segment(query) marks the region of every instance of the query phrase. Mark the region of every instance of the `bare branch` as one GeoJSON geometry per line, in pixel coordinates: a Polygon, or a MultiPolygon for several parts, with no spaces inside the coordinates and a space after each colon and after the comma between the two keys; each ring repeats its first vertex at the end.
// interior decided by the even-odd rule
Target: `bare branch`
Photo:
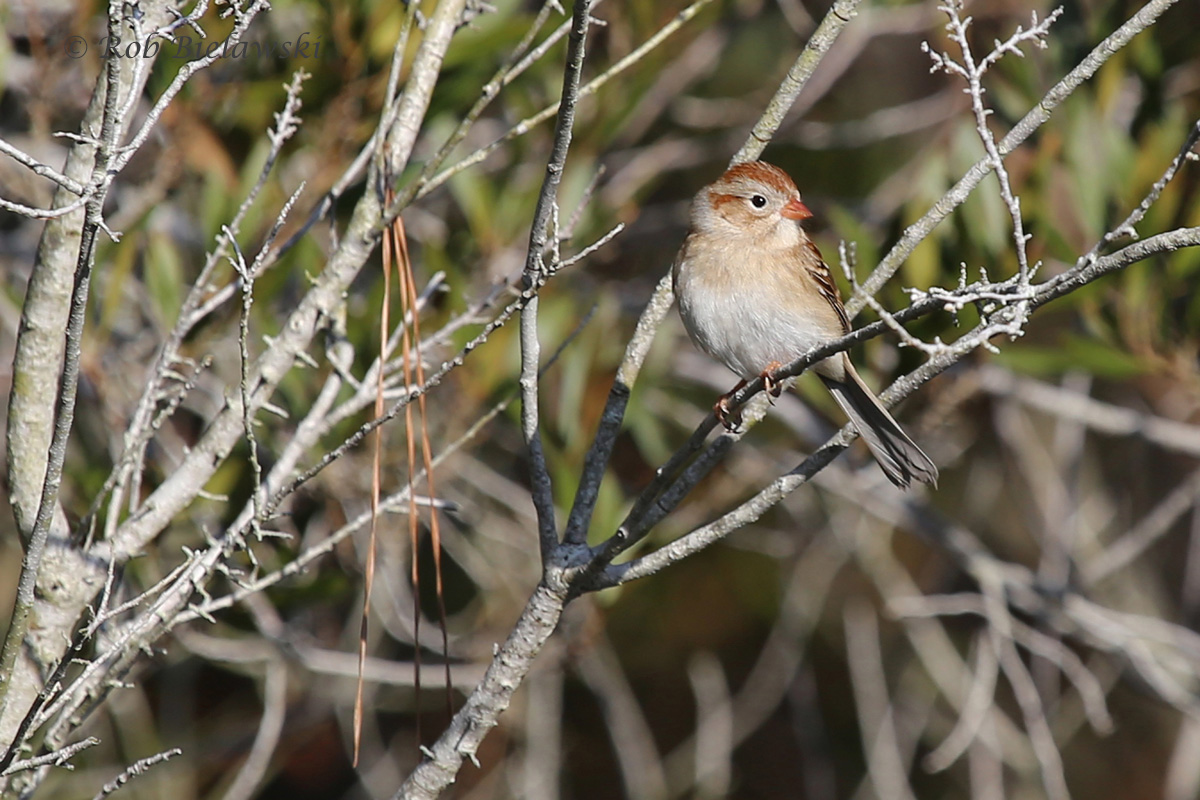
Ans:
{"type": "Polygon", "coordinates": [[[92,800],[101,800],[114,794],[122,788],[133,779],[142,775],[151,768],[183,753],[181,748],[172,748],[146,758],[140,759],[134,762],[112,781],[104,785],[98,793],[94,796],[92,800]]]}
{"type": "Polygon", "coordinates": [[[81,741],[58,749],[40,756],[25,760],[15,761],[9,765],[1,772],[0,776],[6,776],[47,766],[64,767],[71,770],[74,766],[69,763],[70,759],[80,752],[99,744],[100,740],[95,737],[89,737],[81,741]]]}
{"type": "MultiPolygon", "coordinates": [[[[584,60],[587,31],[590,24],[591,0],[576,0],[569,39],[562,91],[550,157],[534,214],[523,276],[523,289],[536,292],[558,266],[557,258],[550,264],[545,263],[547,242],[560,239],[557,227],[558,189],[571,141],[576,107],[580,96],[580,78],[584,60]],[[548,230],[553,216],[555,230],[548,230]]],[[[558,543],[552,488],[543,450],[538,409],[540,353],[537,325],[538,298],[534,295],[522,311],[521,326],[521,357],[522,425],[525,441],[530,453],[532,473],[531,477],[533,501],[538,516],[539,538],[543,562],[548,562],[558,543]]]]}
{"type": "Polygon", "coordinates": [[[757,159],[780,126],[803,88],[808,82],[821,59],[837,39],[842,30],[856,15],[860,0],[837,0],[809,39],[805,47],[790,69],[764,112],[752,130],[748,139],[731,160],[730,164],[757,159]]]}
{"type": "Polygon", "coordinates": [[[846,608],[844,615],[848,663],[859,719],[859,726],[868,763],[868,770],[875,795],[882,800],[913,800],[914,796],[896,737],[892,704],[889,700],[882,653],[880,649],[878,623],[873,611],[861,601],[846,608]]]}

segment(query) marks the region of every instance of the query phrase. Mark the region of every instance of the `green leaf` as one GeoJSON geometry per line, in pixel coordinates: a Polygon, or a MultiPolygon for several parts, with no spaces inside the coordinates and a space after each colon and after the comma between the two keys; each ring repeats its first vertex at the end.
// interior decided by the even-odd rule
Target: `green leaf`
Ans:
{"type": "Polygon", "coordinates": [[[167,329],[177,317],[182,303],[183,281],[183,269],[181,257],[176,245],[169,236],[161,233],[151,232],[145,254],[145,277],[146,287],[155,308],[160,324],[167,329]]]}
{"type": "Polygon", "coordinates": [[[1059,346],[1017,345],[1003,348],[997,360],[1015,371],[1042,377],[1048,377],[1060,375],[1070,370],[1084,370],[1097,377],[1116,379],[1125,379],[1146,373],[1147,366],[1132,354],[1100,340],[1070,335],[1059,346]]]}
{"type": "Polygon", "coordinates": [[[125,293],[126,283],[133,271],[136,258],[144,244],[144,231],[140,228],[132,230],[118,242],[112,245],[111,254],[98,260],[98,263],[105,263],[109,266],[104,272],[103,290],[97,336],[101,340],[107,339],[108,333],[114,328],[118,315],[125,313],[131,295],[125,293]]]}
{"type": "MultiPolygon", "coordinates": [[[[937,284],[943,269],[941,249],[939,243],[949,228],[940,225],[920,242],[902,265],[901,274],[905,284],[922,288],[937,284]]],[[[937,156],[924,161],[914,180],[914,195],[919,199],[905,205],[903,223],[906,228],[917,221],[925,212],[930,204],[940,197],[946,187],[945,161],[937,156]]]]}

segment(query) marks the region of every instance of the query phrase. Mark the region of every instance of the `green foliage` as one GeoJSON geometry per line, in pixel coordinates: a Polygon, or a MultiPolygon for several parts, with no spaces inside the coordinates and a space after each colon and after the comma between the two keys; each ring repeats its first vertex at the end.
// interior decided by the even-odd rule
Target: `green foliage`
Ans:
{"type": "Polygon", "coordinates": [[[157,312],[160,326],[165,329],[177,318],[182,304],[183,280],[183,266],[177,249],[172,241],[161,234],[151,233],[147,242],[144,265],[146,288],[157,312]]]}
{"type": "MultiPolygon", "coordinates": [[[[791,28],[784,3],[716,2],[641,63],[583,102],[560,193],[561,223],[571,217],[600,168],[606,169],[563,254],[575,253],[620,221],[630,226],[616,241],[554,278],[539,300],[543,360],[571,339],[541,383],[542,435],[561,523],[575,498],[580,472],[634,322],[686,233],[686,203],[731,157],[810,32],[791,28]],[[716,52],[688,52],[707,33],[716,52]]],[[[163,127],[161,165],[123,177],[123,238],[100,249],[88,349],[109,359],[87,364],[98,402],[77,412],[98,453],[119,449],[112,421],[127,415],[148,364],[218,236],[258,179],[271,150],[266,136],[293,68],[314,73],[302,93],[304,127],[284,149],[237,237],[248,262],[259,252],[285,198],[308,182],[278,241],[289,238],[366,142],[378,121],[391,53],[407,16],[405,4],[373,0],[328,5],[311,1],[280,5],[268,35],[291,39],[305,29],[330,47],[318,70],[301,59],[227,63],[191,82],[163,127]]],[[[919,41],[952,51],[938,16],[923,30],[891,14],[912,4],[885,1],[863,11],[856,57],[783,127],[764,156],[788,167],[819,217],[810,226],[837,276],[837,241],[854,243],[860,280],[984,152],[969,109],[892,130],[874,115],[940,94],[961,96],[957,79],[929,72],[919,41]],[[810,122],[833,128],[830,146],[818,148],[802,133],[810,122]]],[[[1063,272],[1138,205],[1175,154],[1198,113],[1195,7],[1138,38],[1056,111],[1049,123],[1006,159],[1041,280],[1063,272]]],[[[583,613],[602,617],[663,749],[684,738],[669,726],[694,714],[695,699],[681,676],[696,651],[714,651],[737,691],[774,624],[799,625],[783,596],[790,573],[814,547],[881,525],[819,482],[724,544],[652,579],[602,594],[583,613]]],[[[1200,250],[1192,248],[1114,274],[1039,311],[1025,336],[978,357],[1050,383],[1081,371],[1152,409],[1194,409],[1200,383],[1200,250]]],[[[456,659],[474,659],[505,635],[536,578],[536,552],[519,406],[515,402],[439,472],[439,494],[461,506],[446,518],[460,603],[455,605],[456,659]]],[[[421,318],[429,337],[504,280],[517,284],[552,136],[548,121],[453,178],[403,212],[419,285],[444,270],[447,286],[421,318]]],[[[932,509],[1003,547],[1014,530],[1025,548],[1033,512],[1020,503],[1026,476],[1010,464],[990,400],[958,375],[945,375],[908,403],[902,416],[952,460],[932,509]]],[[[589,531],[592,544],[612,534],[657,467],[690,435],[721,391],[680,368],[692,349],[673,314],[659,331],[633,393],[589,531]]],[[[737,450],[643,546],[655,547],[721,515],[821,443],[797,432],[843,420],[826,393],[809,377],[791,398],[737,450]]],[[[903,288],[954,287],[961,273],[1003,279],[1016,271],[1011,220],[993,176],[914,250],[879,299],[894,310],[908,304],[903,288]]],[[[400,188],[415,180],[528,28],[537,8],[506,0],[459,32],[400,188]]],[[[999,138],[1135,6],[1104,2],[1077,4],[1055,28],[1048,49],[1004,59],[988,76],[989,125],[999,138]]],[[[812,610],[807,670],[818,676],[826,721],[842,795],[862,779],[841,623],[846,600],[877,599],[869,563],[833,583],[827,611],[812,610]]],[[[348,544],[271,591],[280,616],[335,649],[355,635],[363,548],[348,544]]],[[[514,318],[428,397],[435,454],[518,387],[518,332],[514,318]]],[[[357,197],[376,189],[361,181],[255,284],[249,351],[259,354],[327,263],[357,197]]],[[[362,446],[333,465],[302,492],[305,514],[272,521],[296,538],[254,545],[263,569],[277,568],[363,510],[369,497],[371,452],[362,446]]],[[[565,40],[501,92],[445,166],[491,142],[559,97],[565,40]]],[[[633,0],[596,8],[607,26],[592,29],[585,81],[608,69],[687,5],[633,0]]],[[[271,399],[289,418],[261,413],[257,430],[265,464],[279,457],[332,370],[322,350],[334,341],[323,332],[309,352],[319,365],[290,372],[271,399]]],[[[737,788],[793,767],[799,697],[788,697],[761,730],[786,756],[754,744],[737,750],[732,796],[795,796],[737,788]]],[[[345,297],[345,336],[354,349],[353,375],[361,377],[377,353],[384,279],[376,256],[345,297]]],[[[154,559],[132,562],[129,577],[147,587],[178,564],[178,543],[200,543],[237,509],[204,500],[175,526],[154,559]]],[[[213,374],[236,387],[238,292],[185,342],[187,356],[214,356],[213,374]]],[[[1142,236],[1200,222],[1195,164],[1188,164],[1137,227],[1142,236]]],[[[963,579],[935,549],[910,537],[895,546],[929,592],[957,592],[963,579]]],[[[143,491],[161,483],[197,435],[180,413],[149,451],[143,491]]],[[[854,354],[876,384],[915,366],[923,356],[885,336],[854,354]]],[[[1105,480],[1101,463],[1092,503],[1123,525],[1158,498],[1105,480]]],[[[482,314],[424,351],[433,367],[460,350],[515,294],[503,291],[482,314]]],[[[244,501],[253,476],[244,446],[220,466],[205,490],[244,501]]],[[[406,520],[386,519],[381,574],[396,582],[408,575],[406,520]]],[[[980,12],[977,48],[1028,23],[1029,2],[980,12]]],[[[918,337],[954,339],[979,316],[969,308],[924,318],[909,327],[918,337]]],[[[601,728],[567,716],[565,763],[610,746],[601,728]]],[[[78,456],[72,463],[73,517],[81,516],[108,467],[78,456]]],[[[406,485],[407,462],[402,422],[386,427],[385,493],[406,485]]],[[[253,719],[202,711],[209,741],[243,741],[254,735],[253,719]]],[[[1116,764],[1162,764],[1165,754],[1124,729],[1116,764]]],[[[192,756],[204,784],[228,772],[228,754],[214,744],[192,756]]],[[[224,400],[203,378],[184,410],[202,421],[224,400]]],[[[320,443],[332,449],[369,418],[369,406],[332,426],[320,443]]],[[[964,795],[964,769],[928,778],[931,797],[964,795]]],[[[147,93],[156,98],[182,64],[156,64],[147,93]]],[[[284,770],[304,760],[299,732],[280,749],[284,770]]],[[[9,44],[0,37],[0,93],[9,85],[9,44]]],[[[1169,470],[1142,453],[1121,472],[1169,470]]],[[[214,7],[204,25],[215,38],[229,29],[214,7]]],[[[235,279],[227,260],[217,267],[211,291],[235,279]]],[[[568,777],[572,797],[609,796],[568,777]]],[[[1021,773],[1014,794],[1036,795],[1036,781],[1021,773]]],[[[252,685],[235,693],[256,714],[259,700],[252,685]]],[[[385,698],[407,712],[416,704],[406,695],[385,698]]],[[[885,621],[884,635],[894,646],[903,630],[885,621]]],[[[413,29],[405,58],[411,60],[422,34],[413,29]]],[[[399,642],[405,629],[389,616],[389,633],[399,642]]],[[[927,712],[948,732],[945,708],[927,712]]],[[[1118,782],[1096,798],[1129,794],[1118,782]]],[[[1093,742],[1070,755],[1087,764],[1093,742]]],[[[565,19],[554,12],[539,40],[565,19]]],[[[853,447],[839,467],[863,457],[853,447]]]]}

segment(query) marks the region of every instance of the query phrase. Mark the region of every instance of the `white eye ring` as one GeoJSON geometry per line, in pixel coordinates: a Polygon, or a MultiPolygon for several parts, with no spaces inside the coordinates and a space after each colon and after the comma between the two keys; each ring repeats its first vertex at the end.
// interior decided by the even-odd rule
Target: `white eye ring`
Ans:
{"type": "Polygon", "coordinates": [[[762,209],[767,205],[767,200],[762,194],[755,194],[750,197],[750,202],[755,208],[762,209]]]}

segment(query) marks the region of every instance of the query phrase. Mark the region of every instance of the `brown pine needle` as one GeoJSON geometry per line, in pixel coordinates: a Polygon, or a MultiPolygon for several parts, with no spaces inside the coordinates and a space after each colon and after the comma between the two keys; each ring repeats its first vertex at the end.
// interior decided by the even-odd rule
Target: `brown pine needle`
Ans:
{"type": "MultiPolygon", "coordinates": [[[[435,583],[438,606],[445,674],[445,694],[447,717],[453,717],[452,684],[448,643],[448,625],[443,584],[442,555],[439,521],[435,506],[430,505],[430,530],[435,569],[435,583]]],[[[405,231],[401,218],[396,218],[396,238],[402,274],[407,273],[407,279],[401,278],[402,285],[407,285],[406,306],[413,309],[412,318],[417,384],[424,385],[425,378],[422,355],[419,316],[416,311],[418,301],[415,280],[408,251],[405,231]]],[[[436,498],[432,455],[427,423],[426,394],[421,394],[418,399],[421,422],[422,455],[429,497],[436,498]]],[[[410,498],[415,497],[414,492],[410,488],[410,498]]]]}
{"type": "MultiPolygon", "coordinates": [[[[382,424],[374,430],[371,499],[371,521],[364,579],[364,600],[361,620],[358,653],[358,673],[355,696],[353,728],[353,766],[358,767],[361,748],[361,734],[363,714],[364,672],[367,652],[369,617],[375,565],[378,515],[381,492],[381,464],[384,442],[382,424]]],[[[385,229],[383,253],[384,294],[380,317],[380,338],[374,413],[376,420],[384,415],[384,366],[386,359],[390,325],[390,282],[391,268],[389,231],[385,229]]]]}
{"type": "MultiPolygon", "coordinates": [[[[374,412],[377,419],[384,415],[384,382],[390,326],[391,281],[392,265],[395,260],[400,301],[401,359],[405,387],[409,390],[424,384],[425,376],[421,354],[417,290],[402,220],[398,217],[383,232],[382,258],[384,275],[384,295],[380,318],[380,346],[374,412]],[[411,313],[411,334],[408,319],[411,313]]],[[[358,676],[354,709],[353,766],[359,765],[364,704],[364,673],[367,650],[369,617],[376,557],[383,446],[383,426],[375,429],[371,497],[371,521],[364,584],[364,600],[358,650],[358,676]]],[[[408,485],[408,510],[413,592],[414,692],[419,707],[421,662],[420,627],[421,622],[419,553],[420,515],[416,500],[417,459],[413,404],[405,406],[405,419],[408,485]]],[[[435,583],[444,658],[447,714],[452,715],[452,685],[449,660],[447,620],[442,569],[440,526],[436,509],[430,508],[430,527],[435,569],[435,583]]],[[[426,402],[423,393],[418,399],[422,464],[431,498],[436,497],[432,452],[428,431],[426,402]]],[[[416,738],[420,746],[420,712],[416,717],[416,738]]],[[[394,202],[394,193],[389,189],[385,194],[387,204],[394,202]]]]}
{"type": "MultiPolygon", "coordinates": [[[[411,576],[413,587],[414,690],[418,710],[416,721],[416,732],[417,744],[421,745],[419,702],[420,695],[421,649],[419,632],[421,619],[420,600],[419,547],[419,511],[416,501],[415,477],[416,469],[416,457],[413,416],[413,407],[411,403],[405,407],[405,417],[408,487],[408,511],[410,542],[411,576]]],[[[389,260],[394,256],[399,263],[397,271],[401,306],[401,323],[402,327],[401,348],[405,390],[411,390],[413,386],[413,373],[411,359],[411,339],[407,322],[409,310],[409,285],[412,281],[411,269],[405,252],[399,243],[403,238],[403,224],[398,216],[387,230],[386,246],[389,260]]],[[[384,195],[389,204],[395,199],[390,188],[384,195]]],[[[415,322],[417,310],[413,303],[412,315],[415,322]]]]}

